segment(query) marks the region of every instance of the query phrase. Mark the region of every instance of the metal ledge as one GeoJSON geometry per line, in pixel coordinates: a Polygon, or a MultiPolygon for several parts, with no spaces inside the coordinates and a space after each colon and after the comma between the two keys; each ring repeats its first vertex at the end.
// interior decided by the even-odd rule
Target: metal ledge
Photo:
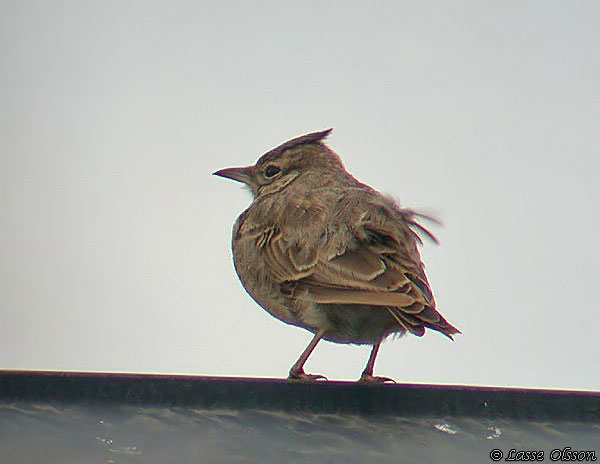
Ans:
{"type": "Polygon", "coordinates": [[[352,382],[289,383],[285,380],[261,378],[240,378],[145,374],[36,371],[6,371],[0,371],[0,402],[26,401],[95,404],[117,403],[133,405],[182,406],[202,408],[246,410],[255,409],[290,412],[297,411],[362,415],[445,417],[457,416],[545,421],[600,422],[600,392],[461,386],[405,384],[365,385],[352,382]]]}

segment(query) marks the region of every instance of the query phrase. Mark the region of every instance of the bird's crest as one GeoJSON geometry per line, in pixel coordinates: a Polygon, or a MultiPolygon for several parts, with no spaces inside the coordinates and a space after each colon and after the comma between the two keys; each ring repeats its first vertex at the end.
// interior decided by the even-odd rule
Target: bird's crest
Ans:
{"type": "Polygon", "coordinates": [[[257,163],[259,166],[267,161],[277,157],[285,151],[303,144],[320,142],[324,139],[334,130],[331,128],[323,131],[314,132],[297,137],[286,142],[269,151],[260,157],[257,163]]]}

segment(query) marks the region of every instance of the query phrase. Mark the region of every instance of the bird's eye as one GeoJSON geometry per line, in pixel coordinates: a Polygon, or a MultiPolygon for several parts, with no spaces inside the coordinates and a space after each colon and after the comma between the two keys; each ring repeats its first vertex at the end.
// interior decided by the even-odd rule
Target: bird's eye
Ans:
{"type": "Polygon", "coordinates": [[[269,178],[273,177],[278,174],[281,170],[279,167],[275,166],[268,166],[265,171],[265,177],[269,178]]]}

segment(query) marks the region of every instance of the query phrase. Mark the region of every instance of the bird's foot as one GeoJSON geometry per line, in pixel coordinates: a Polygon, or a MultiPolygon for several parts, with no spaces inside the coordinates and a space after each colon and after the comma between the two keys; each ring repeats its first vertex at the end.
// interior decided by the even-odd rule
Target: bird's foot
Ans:
{"type": "Polygon", "coordinates": [[[317,374],[307,374],[301,369],[298,370],[291,370],[288,377],[288,382],[296,382],[307,383],[321,381],[329,381],[325,376],[317,374]]]}
{"type": "Polygon", "coordinates": [[[396,383],[395,380],[388,377],[376,376],[374,376],[370,374],[363,373],[360,378],[358,382],[360,383],[371,384],[377,384],[389,382],[394,383],[396,383]]]}

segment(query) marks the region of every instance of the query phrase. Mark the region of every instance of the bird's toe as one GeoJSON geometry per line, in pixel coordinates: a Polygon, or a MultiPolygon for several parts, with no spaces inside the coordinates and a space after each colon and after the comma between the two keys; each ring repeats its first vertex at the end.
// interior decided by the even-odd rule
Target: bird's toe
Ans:
{"type": "Polygon", "coordinates": [[[361,377],[358,382],[368,384],[379,384],[388,382],[395,383],[396,383],[394,379],[387,377],[379,376],[375,376],[368,374],[363,373],[361,377]]]}
{"type": "Polygon", "coordinates": [[[288,382],[307,382],[305,383],[320,381],[329,381],[325,376],[317,374],[307,374],[302,370],[298,371],[290,371],[288,378],[288,382]]]}

